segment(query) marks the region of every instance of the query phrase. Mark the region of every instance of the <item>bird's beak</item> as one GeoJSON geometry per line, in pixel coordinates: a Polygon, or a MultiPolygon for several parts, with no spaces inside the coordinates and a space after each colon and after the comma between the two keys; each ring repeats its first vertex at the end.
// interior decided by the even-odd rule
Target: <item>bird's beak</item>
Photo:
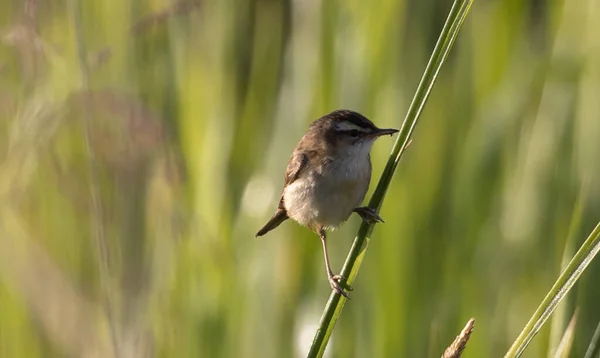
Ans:
{"type": "Polygon", "coordinates": [[[398,132],[398,130],[396,129],[377,129],[368,135],[368,137],[373,138],[375,138],[386,135],[393,135],[393,134],[398,132]]]}

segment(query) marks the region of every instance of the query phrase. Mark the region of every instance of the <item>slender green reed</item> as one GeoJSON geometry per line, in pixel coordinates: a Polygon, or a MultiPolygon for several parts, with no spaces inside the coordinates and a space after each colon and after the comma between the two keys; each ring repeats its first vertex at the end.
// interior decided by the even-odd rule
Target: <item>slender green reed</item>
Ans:
{"type": "Polygon", "coordinates": [[[519,357],[553,312],[558,305],[564,298],[596,255],[600,249],[600,221],[565,268],[549,292],[546,296],[506,354],[505,358],[519,357]]]}
{"type": "Polygon", "coordinates": [[[599,322],[591,339],[585,354],[584,358],[590,358],[597,357],[600,353],[600,346],[598,343],[600,340],[600,324],[599,322]]]}
{"type": "MultiPolygon", "coordinates": [[[[455,41],[462,24],[474,0],[455,0],[452,7],[409,108],[385,168],[368,206],[379,211],[393,175],[401,157],[409,142],[413,131],[441,68],[445,61],[455,41]]],[[[334,290],[327,303],[308,355],[308,357],[322,357],[337,320],[344,306],[346,299],[334,290]]],[[[363,222],[360,227],[340,274],[347,278],[347,283],[351,285],[357,274],[368,244],[368,238],[372,232],[374,225],[363,222]]]]}

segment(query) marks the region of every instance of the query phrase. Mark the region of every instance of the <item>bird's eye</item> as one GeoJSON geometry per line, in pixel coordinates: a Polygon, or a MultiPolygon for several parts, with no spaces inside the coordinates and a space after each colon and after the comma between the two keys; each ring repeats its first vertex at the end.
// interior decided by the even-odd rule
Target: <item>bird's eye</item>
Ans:
{"type": "Polygon", "coordinates": [[[359,136],[360,135],[360,131],[356,130],[349,130],[348,133],[350,136],[355,138],[359,136]]]}

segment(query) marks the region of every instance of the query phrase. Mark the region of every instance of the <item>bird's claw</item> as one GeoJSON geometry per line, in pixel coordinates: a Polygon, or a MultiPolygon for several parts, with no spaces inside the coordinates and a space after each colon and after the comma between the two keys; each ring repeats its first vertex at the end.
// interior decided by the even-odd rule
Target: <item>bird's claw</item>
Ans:
{"type": "Polygon", "coordinates": [[[345,290],[349,291],[353,291],[353,287],[351,286],[347,283],[347,279],[344,276],[340,275],[334,275],[333,278],[335,280],[342,285],[345,290]]]}
{"type": "Polygon", "coordinates": [[[348,299],[350,299],[350,297],[346,291],[346,290],[351,291],[354,289],[351,286],[347,285],[345,277],[344,277],[340,275],[333,275],[329,277],[329,281],[332,288],[334,290],[340,294],[348,299]]]}
{"type": "Polygon", "coordinates": [[[369,223],[375,223],[379,222],[384,223],[384,220],[379,216],[375,210],[369,207],[360,207],[353,210],[365,221],[369,223]]]}

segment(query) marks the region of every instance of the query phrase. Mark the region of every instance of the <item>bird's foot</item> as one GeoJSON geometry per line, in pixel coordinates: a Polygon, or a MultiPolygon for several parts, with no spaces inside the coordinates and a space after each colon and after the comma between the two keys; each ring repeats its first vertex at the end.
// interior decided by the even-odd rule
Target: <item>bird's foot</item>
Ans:
{"type": "Polygon", "coordinates": [[[329,277],[329,281],[332,288],[334,290],[342,295],[348,299],[350,299],[350,297],[346,291],[351,291],[354,289],[346,283],[346,278],[340,275],[330,275],[329,277]]]}
{"type": "Polygon", "coordinates": [[[377,214],[375,210],[369,207],[359,207],[354,209],[354,213],[355,212],[365,221],[369,223],[375,223],[379,222],[384,223],[384,220],[377,214]]]}
{"type": "Polygon", "coordinates": [[[347,283],[347,279],[344,276],[340,275],[334,275],[333,278],[335,280],[341,284],[345,290],[349,291],[353,291],[353,287],[351,286],[347,283]]]}

